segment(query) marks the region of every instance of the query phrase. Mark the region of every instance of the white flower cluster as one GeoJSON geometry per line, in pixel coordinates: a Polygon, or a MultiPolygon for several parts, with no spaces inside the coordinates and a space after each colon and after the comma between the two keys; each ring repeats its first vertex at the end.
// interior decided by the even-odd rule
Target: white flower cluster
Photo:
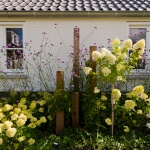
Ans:
{"type": "MultiPolygon", "coordinates": [[[[44,108],[42,106],[46,104],[46,101],[42,100],[36,101],[32,101],[28,108],[28,106],[26,104],[26,99],[24,98],[22,98],[18,104],[14,104],[14,105],[7,104],[3,106],[0,107],[0,134],[1,134],[10,138],[18,138],[15,140],[18,140],[20,142],[25,141],[26,137],[26,136],[20,134],[18,128],[20,129],[25,125],[30,128],[34,128],[41,125],[43,123],[47,122],[47,120],[45,116],[40,117],[39,121],[36,117],[33,116],[35,108],[37,108],[37,104],[41,107],[37,110],[40,112],[44,112],[44,108]],[[29,124],[30,125],[26,125],[27,119],[29,124]],[[19,138],[18,136],[19,134],[19,138]]],[[[30,146],[31,145],[35,143],[35,140],[31,138],[26,142],[28,142],[30,146]]],[[[0,138],[0,145],[4,143],[4,139],[2,138],[0,138]]],[[[20,132],[23,133],[23,131],[20,132]]]]}

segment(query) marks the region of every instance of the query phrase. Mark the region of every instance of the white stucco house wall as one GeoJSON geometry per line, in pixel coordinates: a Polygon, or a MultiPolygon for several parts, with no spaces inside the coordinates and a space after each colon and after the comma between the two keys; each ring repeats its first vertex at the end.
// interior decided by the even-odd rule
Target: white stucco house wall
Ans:
{"type": "MultiPolygon", "coordinates": [[[[57,70],[64,70],[65,74],[66,88],[69,84],[72,62],[70,55],[73,51],[73,31],[75,27],[80,28],[80,50],[85,54],[91,45],[97,45],[98,50],[100,50],[102,46],[107,47],[110,45],[110,41],[117,37],[121,40],[126,40],[130,36],[135,40],[142,38],[145,38],[146,42],[146,47],[147,63],[149,63],[150,57],[149,51],[150,47],[150,0],[131,0],[133,1],[125,0],[0,0],[0,54],[0,91],[13,90],[39,90],[47,88],[51,90],[55,89],[55,78],[57,70]],[[46,84],[45,86],[39,78],[44,76],[35,69],[39,64],[45,74],[46,84]],[[31,80],[28,83],[27,80],[31,80]],[[28,67],[25,65],[28,64],[28,67]],[[26,80],[26,82],[22,81],[26,80]]],[[[137,71],[145,71],[148,76],[148,74],[144,69],[140,69],[137,71]]],[[[148,64],[144,67],[147,68],[148,64]]]]}

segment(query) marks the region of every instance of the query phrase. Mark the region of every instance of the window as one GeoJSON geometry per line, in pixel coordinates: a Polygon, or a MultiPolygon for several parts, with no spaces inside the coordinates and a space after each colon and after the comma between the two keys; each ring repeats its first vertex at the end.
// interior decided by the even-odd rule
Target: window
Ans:
{"type": "MultiPolygon", "coordinates": [[[[133,43],[134,44],[141,39],[145,39],[146,42],[147,40],[147,28],[141,27],[130,27],[129,32],[130,38],[132,39],[133,43]]],[[[146,63],[146,52],[145,52],[142,57],[143,58],[139,59],[137,66],[133,69],[145,69],[146,63]]],[[[133,51],[129,51],[129,56],[132,52],[133,51]]]]}
{"type": "Polygon", "coordinates": [[[1,52],[3,52],[3,60],[2,58],[3,63],[2,68],[3,72],[12,72],[17,71],[19,72],[23,70],[23,38],[23,30],[22,26],[7,26],[4,25],[0,26],[0,32],[2,36],[3,34],[3,42],[0,43],[3,48],[2,47],[1,52]]]}

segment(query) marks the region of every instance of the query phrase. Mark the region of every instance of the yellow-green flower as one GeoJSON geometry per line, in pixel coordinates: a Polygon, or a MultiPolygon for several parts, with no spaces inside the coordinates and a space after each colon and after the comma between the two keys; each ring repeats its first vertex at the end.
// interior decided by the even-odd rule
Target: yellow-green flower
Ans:
{"type": "Polygon", "coordinates": [[[128,126],[124,126],[124,130],[125,132],[129,132],[130,130],[128,126]]]}
{"type": "Polygon", "coordinates": [[[148,95],[144,93],[142,93],[141,98],[145,100],[148,98],[148,95]]]}
{"type": "Polygon", "coordinates": [[[1,137],[0,140],[0,146],[3,142],[3,139],[1,137]]]}
{"type": "Polygon", "coordinates": [[[35,143],[35,139],[31,138],[28,140],[29,145],[33,145],[35,143]]]}
{"type": "Polygon", "coordinates": [[[18,107],[21,108],[25,105],[22,103],[18,103],[18,107]]]}
{"type": "Polygon", "coordinates": [[[7,122],[6,120],[3,124],[3,129],[8,129],[12,127],[13,125],[13,123],[12,122],[7,120],[7,122]]]}
{"type": "Polygon", "coordinates": [[[110,65],[111,63],[111,65],[115,64],[116,60],[117,60],[115,55],[111,54],[107,56],[107,59],[110,65]]]}
{"type": "Polygon", "coordinates": [[[37,126],[41,125],[41,121],[39,120],[35,122],[37,126]]]}
{"type": "Polygon", "coordinates": [[[43,124],[44,123],[47,121],[45,117],[44,116],[40,118],[40,120],[43,124]]]}
{"type": "Polygon", "coordinates": [[[125,103],[125,105],[124,105],[126,109],[134,109],[134,108],[136,105],[134,101],[132,100],[126,100],[125,103]]]}
{"type": "Polygon", "coordinates": [[[112,91],[112,95],[113,99],[118,100],[121,96],[121,92],[117,89],[113,89],[112,91]]]}
{"type": "Polygon", "coordinates": [[[105,122],[107,125],[111,125],[112,123],[110,118],[106,118],[105,121],[105,122]]]}
{"type": "Polygon", "coordinates": [[[119,70],[123,69],[123,65],[121,64],[117,64],[116,66],[117,70],[119,70]]]}
{"type": "Polygon", "coordinates": [[[26,115],[28,119],[33,117],[31,113],[27,113],[26,115]]]}
{"type": "Polygon", "coordinates": [[[150,129],[150,123],[147,123],[146,126],[147,127],[150,129]]]}
{"type": "Polygon", "coordinates": [[[115,38],[112,42],[112,47],[115,47],[120,45],[120,40],[117,38],[115,38]]]}
{"type": "Polygon", "coordinates": [[[50,120],[52,120],[53,119],[51,115],[49,115],[46,117],[50,120]]]}
{"type": "Polygon", "coordinates": [[[32,110],[36,108],[36,103],[35,102],[31,102],[30,106],[28,107],[32,110]]]}
{"type": "Polygon", "coordinates": [[[104,76],[108,76],[111,72],[111,70],[109,68],[105,67],[103,69],[102,67],[102,72],[104,76]]]}
{"type": "Polygon", "coordinates": [[[141,85],[134,87],[133,90],[133,94],[135,94],[137,96],[142,96],[140,95],[144,93],[144,87],[141,85]]]}
{"type": "Polygon", "coordinates": [[[15,128],[10,128],[6,130],[6,135],[9,137],[14,137],[17,131],[17,129],[15,128]]]}
{"type": "Polygon", "coordinates": [[[142,110],[137,110],[137,114],[142,114],[143,113],[142,110]]]}
{"type": "Polygon", "coordinates": [[[93,51],[92,54],[92,58],[95,62],[96,61],[101,58],[101,56],[100,52],[96,51],[93,51]]]}
{"type": "Polygon", "coordinates": [[[25,136],[22,136],[18,138],[18,141],[21,142],[25,140],[25,136]]]}
{"type": "Polygon", "coordinates": [[[94,89],[94,93],[99,93],[100,92],[100,88],[99,90],[96,86],[94,89]]]}
{"type": "Polygon", "coordinates": [[[141,50],[145,48],[145,41],[146,40],[142,39],[140,40],[136,43],[133,45],[133,50],[141,50]]]}
{"type": "Polygon", "coordinates": [[[13,109],[13,106],[8,104],[5,104],[3,108],[3,110],[4,112],[9,111],[13,109]]]}
{"type": "Polygon", "coordinates": [[[30,122],[36,122],[37,120],[37,118],[35,117],[31,117],[30,122]]]}
{"type": "Polygon", "coordinates": [[[2,107],[1,109],[0,107],[0,113],[3,111],[2,107]]]}
{"type": "Polygon", "coordinates": [[[0,120],[6,116],[2,113],[0,113],[0,120]]]}
{"type": "Polygon", "coordinates": [[[102,58],[111,54],[111,52],[105,48],[103,48],[100,50],[101,58],[102,58]]]}
{"type": "Polygon", "coordinates": [[[89,75],[92,70],[92,68],[90,67],[84,67],[84,72],[86,76],[89,75]]]}
{"type": "Polygon", "coordinates": [[[122,76],[117,76],[117,80],[116,78],[117,81],[122,81],[122,76]]]}
{"type": "Polygon", "coordinates": [[[22,108],[22,110],[26,110],[27,109],[27,105],[23,105],[22,108]]]}
{"type": "Polygon", "coordinates": [[[145,116],[148,118],[150,118],[150,113],[145,116]]]}
{"type": "Polygon", "coordinates": [[[103,101],[107,100],[107,97],[105,95],[101,95],[101,98],[99,98],[103,101]]]}
{"type": "Polygon", "coordinates": [[[31,128],[36,128],[36,124],[35,123],[31,123],[27,126],[31,128]]]}
{"type": "Polygon", "coordinates": [[[21,126],[23,126],[25,124],[25,120],[21,119],[18,119],[16,123],[18,127],[21,126]]]}
{"type": "Polygon", "coordinates": [[[18,117],[18,119],[24,119],[22,120],[27,121],[27,116],[23,114],[20,114],[18,117]]]}
{"type": "Polygon", "coordinates": [[[132,49],[132,40],[130,39],[128,39],[123,42],[123,46],[121,47],[128,49],[126,50],[132,49]]]}
{"type": "Polygon", "coordinates": [[[21,98],[20,103],[25,104],[26,100],[26,98],[21,98]]]}
{"type": "Polygon", "coordinates": [[[21,111],[21,109],[19,108],[14,108],[14,110],[13,110],[15,114],[19,114],[21,111]]]}
{"type": "Polygon", "coordinates": [[[40,112],[44,112],[44,108],[42,107],[37,110],[40,112]]]}
{"type": "Polygon", "coordinates": [[[17,120],[18,118],[18,114],[14,114],[11,116],[11,120],[17,120]]]}
{"type": "Polygon", "coordinates": [[[42,106],[46,104],[46,101],[45,100],[41,100],[37,103],[41,104],[39,105],[42,106]]]}

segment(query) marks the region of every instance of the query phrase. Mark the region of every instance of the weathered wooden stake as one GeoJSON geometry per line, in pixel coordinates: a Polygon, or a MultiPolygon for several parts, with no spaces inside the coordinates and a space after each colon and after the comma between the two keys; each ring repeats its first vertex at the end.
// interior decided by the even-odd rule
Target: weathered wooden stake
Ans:
{"type": "MultiPolygon", "coordinates": [[[[56,135],[60,135],[64,128],[64,111],[57,111],[56,114],[56,135]]],[[[57,90],[63,90],[64,88],[64,72],[62,71],[57,71],[56,74],[56,86],[57,90]]]]}
{"type": "Polygon", "coordinates": [[[72,94],[73,98],[73,109],[72,120],[72,124],[73,128],[75,128],[79,127],[79,92],[73,92],[73,96],[72,94]]]}
{"type": "Polygon", "coordinates": [[[73,83],[75,91],[79,91],[79,28],[74,28],[74,53],[73,68],[73,83]]]}
{"type": "MultiPolygon", "coordinates": [[[[91,67],[93,72],[96,72],[96,61],[93,61],[92,58],[92,52],[97,50],[97,46],[90,46],[90,57],[91,67]]],[[[93,90],[96,86],[96,78],[92,78],[91,81],[92,88],[93,90]]]]}
{"type": "Polygon", "coordinates": [[[62,91],[64,88],[64,72],[62,71],[57,71],[56,74],[56,86],[57,90],[61,89],[62,91]]]}

